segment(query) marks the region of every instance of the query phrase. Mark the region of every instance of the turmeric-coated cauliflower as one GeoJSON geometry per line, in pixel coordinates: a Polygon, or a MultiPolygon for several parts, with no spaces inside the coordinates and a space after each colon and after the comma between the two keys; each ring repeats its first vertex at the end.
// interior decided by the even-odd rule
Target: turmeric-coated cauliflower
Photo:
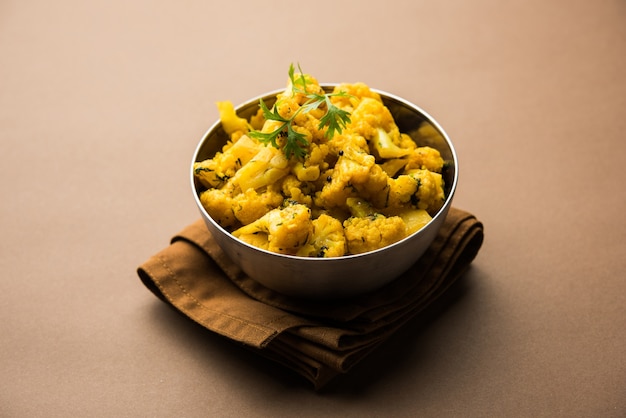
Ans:
{"type": "Polygon", "coordinates": [[[206,187],[220,187],[227,181],[234,176],[239,169],[246,164],[260,151],[263,146],[246,135],[242,135],[236,142],[227,144],[223,152],[218,152],[213,158],[194,163],[194,173],[196,178],[206,187]]]}
{"type": "Polygon", "coordinates": [[[262,146],[256,154],[244,165],[238,170],[232,178],[232,182],[243,191],[245,191],[250,188],[259,189],[274,183],[289,173],[290,169],[288,160],[280,150],[270,146],[262,146]]]}
{"type": "Polygon", "coordinates": [[[387,217],[381,214],[365,217],[349,217],[343,224],[349,254],[358,254],[378,249],[394,243],[406,237],[407,229],[405,222],[398,216],[387,217]]]}
{"type": "Polygon", "coordinates": [[[428,170],[419,169],[421,170],[413,170],[408,174],[404,174],[397,177],[388,179],[388,192],[386,196],[386,201],[384,206],[378,206],[392,212],[399,209],[409,210],[412,207],[425,210],[430,213],[433,214],[441,208],[445,199],[443,187],[443,179],[441,174],[432,172],[428,170]]]}
{"type": "Polygon", "coordinates": [[[218,102],[222,127],[228,138],[225,145],[211,158],[194,163],[194,179],[206,189],[198,193],[201,203],[211,217],[242,241],[272,252],[309,257],[335,257],[372,251],[394,243],[417,231],[429,222],[445,201],[443,173],[444,160],[436,148],[442,140],[441,133],[426,121],[408,134],[402,132],[379,94],[363,83],[339,84],[329,93],[309,74],[296,74],[292,66],[286,89],[275,96],[275,101],[261,101],[258,111],[247,120],[239,116],[230,102],[218,102]]]}
{"type": "Polygon", "coordinates": [[[242,193],[233,193],[232,187],[226,187],[219,189],[207,189],[200,194],[200,200],[207,211],[222,227],[232,227],[238,224],[245,225],[256,220],[261,217],[270,210],[279,207],[283,202],[284,198],[278,189],[278,185],[272,185],[261,191],[256,190],[251,188],[242,193]]]}
{"type": "Polygon", "coordinates": [[[443,170],[444,161],[437,149],[426,146],[415,148],[409,155],[406,162],[405,170],[409,171],[415,169],[423,169],[439,173],[443,170]]]}
{"type": "Polygon", "coordinates": [[[316,197],[316,203],[321,206],[328,207],[345,207],[346,198],[353,197],[362,196],[366,198],[380,197],[387,186],[387,176],[381,168],[375,162],[375,158],[371,155],[367,153],[348,148],[339,157],[333,169],[328,182],[323,187],[316,197]]]}
{"type": "Polygon", "coordinates": [[[423,209],[432,214],[436,212],[442,207],[445,200],[445,196],[443,187],[444,185],[442,175],[425,169],[411,171],[410,175],[418,179],[419,186],[415,195],[416,201],[415,206],[419,209],[423,209]]]}
{"type": "Polygon", "coordinates": [[[297,255],[309,257],[338,257],[346,254],[347,248],[343,227],[341,222],[335,218],[326,214],[322,214],[316,219],[312,220],[313,228],[313,232],[308,242],[298,250],[297,255]]]}
{"type": "Polygon", "coordinates": [[[233,235],[241,240],[259,246],[260,243],[264,249],[267,244],[267,250],[278,253],[287,254],[296,254],[299,248],[306,244],[313,231],[313,225],[310,210],[307,206],[300,204],[290,204],[283,208],[276,208],[271,210],[257,220],[238,229],[233,231],[233,235]]]}
{"type": "Polygon", "coordinates": [[[235,111],[233,104],[227,101],[217,102],[217,105],[221,122],[224,130],[232,139],[236,139],[249,131],[250,125],[247,120],[238,116],[235,111]]]}

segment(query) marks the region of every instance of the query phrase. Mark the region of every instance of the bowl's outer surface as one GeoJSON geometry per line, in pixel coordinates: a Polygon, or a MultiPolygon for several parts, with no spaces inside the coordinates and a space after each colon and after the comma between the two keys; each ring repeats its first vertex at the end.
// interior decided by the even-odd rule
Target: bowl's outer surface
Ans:
{"type": "MultiPolygon", "coordinates": [[[[447,164],[444,173],[446,200],[442,208],[424,228],[414,234],[390,246],[369,253],[335,258],[316,258],[298,257],[272,253],[255,247],[240,241],[211,218],[200,202],[199,194],[202,190],[191,169],[191,182],[196,203],[209,230],[224,252],[248,275],[266,287],[286,295],[309,299],[331,299],[346,298],[377,290],[397,278],[420,258],[435,238],[451,206],[458,179],[458,164],[456,152],[448,136],[435,120],[419,107],[394,95],[378,90],[372,89],[380,94],[385,104],[391,111],[401,131],[412,136],[421,123],[426,121],[438,130],[441,136],[429,143],[421,142],[417,145],[427,145],[439,150],[447,164]]],[[[210,158],[225,144],[227,137],[218,120],[205,134],[196,148],[192,163],[210,158]]],[[[270,106],[281,89],[254,98],[236,108],[239,116],[248,118],[257,111],[260,97],[270,106]]],[[[333,84],[323,84],[326,90],[332,89],[333,84]]]]}

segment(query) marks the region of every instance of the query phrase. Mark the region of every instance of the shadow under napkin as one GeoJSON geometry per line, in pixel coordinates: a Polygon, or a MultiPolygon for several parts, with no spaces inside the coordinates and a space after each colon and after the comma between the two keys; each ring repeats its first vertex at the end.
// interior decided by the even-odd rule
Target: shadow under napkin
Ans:
{"type": "Polygon", "coordinates": [[[339,374],[344,373],[442,294],[460,277],[476,256],[483,242],[483,225],[473,214],[452,207],[435,240],[420,260],[398,279],[378,291],[352,299],[325,303],[296,299],[282,295],[264,287],[247,276],[222,252],[201,220],[194,222],[172,238],[170,245],[150,258],[138,268],[138,274],[145,286],[161,299],[205,328],[245,345],[261,354],[294,370],[312,383],[318,390],[339,374]]]}

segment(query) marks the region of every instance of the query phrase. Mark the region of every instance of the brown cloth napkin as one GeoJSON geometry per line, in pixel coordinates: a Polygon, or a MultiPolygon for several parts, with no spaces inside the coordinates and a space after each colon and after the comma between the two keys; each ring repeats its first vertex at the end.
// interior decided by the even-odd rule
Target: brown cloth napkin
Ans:
{"type": "Polygon", "coordinates": [[[150,258],[138,268],[138,275],[146,286],[157,296],[194,321],[210,330],[242,344],[263,355],[292,369],[310,381],[316,389],[321,388],[334,377],[347,371],[399,328],[437,298],[457,280],[476,256],[483,242],[483,225],[473,214],[452,207],[437,237],[421,259],[399,278],[380,290],[348,300],[323,302],[296,299],[282,295],[264,287],[247,276],[225,255],[213,239],[202,220],[198,220],[173,237],[169,246],[150,258]]]}

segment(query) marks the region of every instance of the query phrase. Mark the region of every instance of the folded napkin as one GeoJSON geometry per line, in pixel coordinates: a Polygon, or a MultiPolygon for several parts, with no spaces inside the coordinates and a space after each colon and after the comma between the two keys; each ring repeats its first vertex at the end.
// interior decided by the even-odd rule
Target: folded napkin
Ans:
{"type": "Polygon", "coordinates": [[[261,285],[242,272],[219,248],[202,220],[194,222],[172,238],[170,245],[144,262],[138,269],[140,280],[158,297],[197,323],[212,331],[237,342],[297,372],[319,389],[339,374],[345,373],[403,325],[436,299],[458,279],[475,257],[483,243],[483,225],[473,214],[452,207],[435,240],[420,260],[400,277],[380,290],[348,300],[322,302],[297,299],[279,294],[261,285]]]}

